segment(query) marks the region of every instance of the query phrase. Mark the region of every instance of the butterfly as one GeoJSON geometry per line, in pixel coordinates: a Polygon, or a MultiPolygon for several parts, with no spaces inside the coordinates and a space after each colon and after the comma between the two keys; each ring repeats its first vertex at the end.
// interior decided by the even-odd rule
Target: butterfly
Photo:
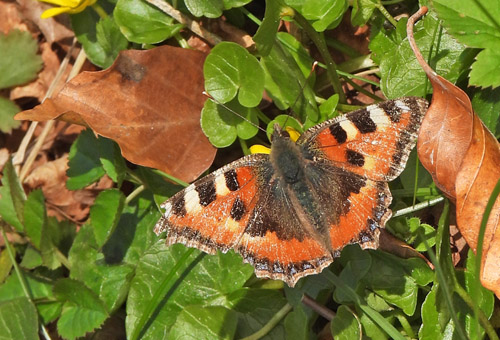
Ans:
{"type": "Polygon", "coordinates": [[[154,229],[157,234],[166,232],[166,245],[180,243],[214,255],[218,249],[224,253],[232,248],[243,257],[243,261],[254,265],[256,276],[282,280],[292,287],[304,276],[320,272],[332,262],[347,244],[359,243],[362,248],[377,248],[380,229],[391,216],[390,204],[392,197],[387,184],[402,172],[415,141],[420,124],[428,106],[427,100],[415,97],[406,97],[373,105],[324,122],[305,131],[295,142],[287,132],[276,126],[271,139],[271,150],[269,154],[251,154],[233,162],[198,180],[163,203],[164,212],[154,229]]]}

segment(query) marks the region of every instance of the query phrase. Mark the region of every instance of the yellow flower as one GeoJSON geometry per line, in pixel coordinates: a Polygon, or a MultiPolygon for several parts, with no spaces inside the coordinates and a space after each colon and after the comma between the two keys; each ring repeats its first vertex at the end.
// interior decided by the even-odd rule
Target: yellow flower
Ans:
{"type": "Polygon", "coordinates": [[[60,7],[50,8],[42,13],[41,18],[48,18],[64,13],[75,14],[80,12],[84,10],[88,6],[92,5],[98,0],[38,0],[40,1],[48,3],[55,5],[60,7]]]}
{"type": "MultiPolygon", "coordinates": [[[[251,154],[261,153],[262,154],[270,154],[270,150],[269,148],[259,144],[258,144],[251,146],[250,149],[251,154]]],[[[295,142],[297,141],[297,140],[300,136],[299,132],[293,128],[289,126],[288,126],[284,128],[288,133],[290,135],[290,139],[295,142]]]]}

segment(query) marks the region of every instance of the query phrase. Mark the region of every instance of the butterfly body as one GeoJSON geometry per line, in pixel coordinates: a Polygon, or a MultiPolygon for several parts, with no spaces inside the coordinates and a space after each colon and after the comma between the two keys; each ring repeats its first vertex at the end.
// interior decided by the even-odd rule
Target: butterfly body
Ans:
{"type": "Polygon", "coordinates": [[[427,105],[424,99],[410,97],[371,106],[325,122],[308,130],[294,143],[284,131],[277,128],[273,135],[270,154],[253,154],[236,161],[197,181],[164,203],[165,212],[155,228],[155,233],[167,232],[167,244],[182,243],[212,254],[219,250],[225,252],[232,248],[243,256],[243,260],[254,265],[257,276],[283,280],[292,287],[303,276],[319,272],[331,263],[345,245],[358,242],[364,248],[377,248],[379,228],[384,226],[391,213],[388,207],[392,200],[387,183],[402,172],[427,105]]]}

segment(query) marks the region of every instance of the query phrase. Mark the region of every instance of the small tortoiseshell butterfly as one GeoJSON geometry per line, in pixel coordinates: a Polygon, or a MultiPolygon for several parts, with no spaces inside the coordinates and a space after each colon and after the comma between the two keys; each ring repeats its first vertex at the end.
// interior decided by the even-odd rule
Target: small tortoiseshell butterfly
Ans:
{"type": "Polygon", "coordinates": [[[270,154],[252,154],[227,165],[197,181],[162,204],[166,212],[155,227],[155,233],[167,232],[167,246],[178,242],[213,255],[217,250],[225,252],[232,248],[242,256],[244,261],[254,265],[256,276],[283,280],[292,288],[301,277],[320,272],[338,256],[345,245],[358,242],[362,248],[377,248],[380,229],[392,215],[389,206],[392,199],[387,182],[397,177],[403,170],[428,104],[423,98],[407,97],[401,99],[388,101],[361,109],[322,123],[309,129],[295,142],[290,139],[288,133],[275,127],[270,154]]]}

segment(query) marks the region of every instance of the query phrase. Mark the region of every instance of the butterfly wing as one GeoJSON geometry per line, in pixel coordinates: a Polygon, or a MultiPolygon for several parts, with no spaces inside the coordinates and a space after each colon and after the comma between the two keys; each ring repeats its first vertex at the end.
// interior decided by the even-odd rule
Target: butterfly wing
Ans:
{"type": "Polygon", "coordinates": [[[408,97],[369,106],[315,126],[304,133],[297,142],[314,156],[315,161],[308,165],[308,177],[313,189],[322,197],[320,209],[328,213],[328,234],[334,257],[339,255],[341,250],[346,244],[358,243],[364,248],[376,248],[378,244],[378,228],[383,227],[392,214],[388,207],[392,200],[387,182],[398,176],[404,168],[410,152],[414,145],[419,127],[428,105],[423,98],[408,97]]]}

